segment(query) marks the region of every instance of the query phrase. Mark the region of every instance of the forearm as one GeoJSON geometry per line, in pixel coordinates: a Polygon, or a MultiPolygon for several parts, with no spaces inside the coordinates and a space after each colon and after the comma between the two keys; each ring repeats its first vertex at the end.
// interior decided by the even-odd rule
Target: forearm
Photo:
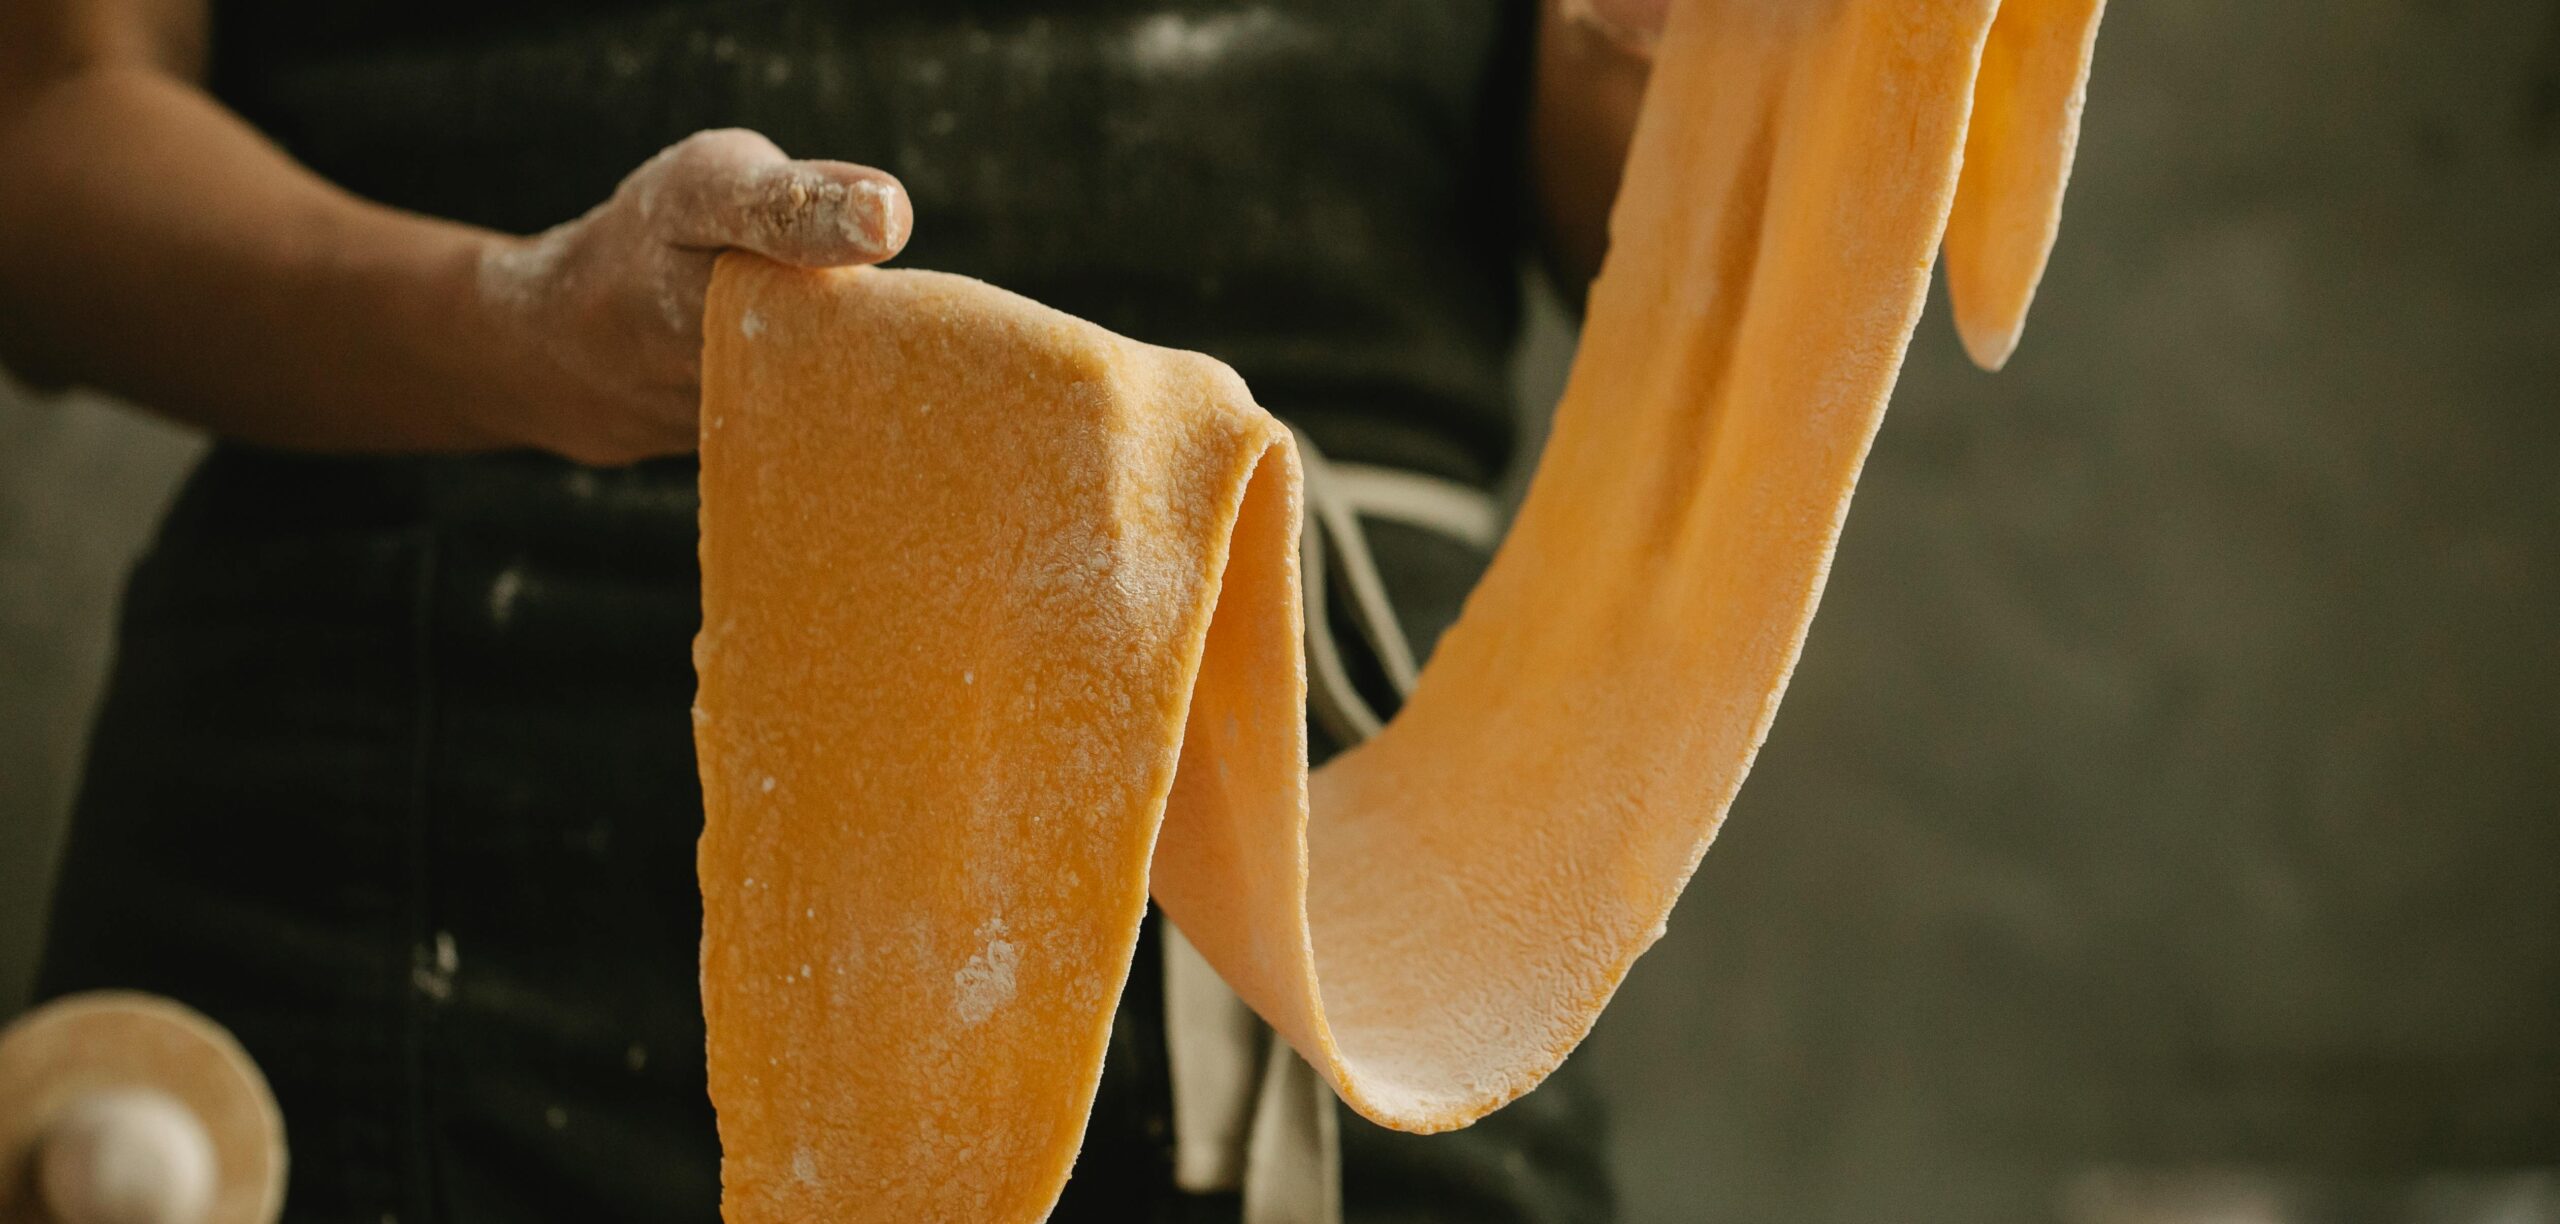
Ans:
{"type": "Polygon", "coordinates": [[[1666,11],[1662,0],[1542,0],[1529,135],[1532,176],[1548,269],[1577,307],[1608,246],[1607,226],[1651,63],[1649,44],[1666,11]]]}
{"type": "Polygon", "coordinates": [[[0,100],[0,357],[38,378],[96,385],[220,433],[287,448],[352,451],[477,449],[508,444],[504,343],[475,299],[479,260],[495,235],[366,203],[318,179],[194,87],[148,67],[90,66],[53,77],[0,100]]]}

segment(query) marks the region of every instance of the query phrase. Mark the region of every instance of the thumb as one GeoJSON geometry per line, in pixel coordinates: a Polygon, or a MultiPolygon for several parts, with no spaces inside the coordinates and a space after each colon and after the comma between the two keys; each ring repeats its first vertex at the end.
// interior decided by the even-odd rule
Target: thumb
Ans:
{"type": "Polygon", "coordinates": [[[896,255],[912,230],[912,207],[899,180],[881,170],[837,161],[793,161],[765,138],[752,132],[732,130],[700,133],[669,149],[650,167],[659,179],[641,190],[642,217],[661,226],[670,243],[697,249],[745,249],[803,268],[876,263],[896,255]]]}

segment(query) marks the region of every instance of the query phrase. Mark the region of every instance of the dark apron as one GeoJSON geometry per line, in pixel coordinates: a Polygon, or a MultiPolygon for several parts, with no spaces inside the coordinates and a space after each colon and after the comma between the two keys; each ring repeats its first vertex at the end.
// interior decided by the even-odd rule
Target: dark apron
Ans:
{"type": "MultiPolygon", "coordinates": [[[[691,746],[689,641],[698,621],[694,487],[688,461],[599,473],[528,455],[444,460],[314,460],[222,447],[198,470],[128,592],[119,657],[71,835],[39,988],[47,995],[102,986],[156,990],[231,1026],[274,1082],[294,1149],[287,1219],[298,1224],[523,1224],[589,1221],[708,1224],[717,1218],[718,1152],[704,1082],[694,847],[702,821],[691,746]]],[[[1547,1086],[1470,1130],[1430,1138],[1390,1134],[1345,1115],[1345,1189],[1351,1221],[1594,1221],[1611,1216],[1595,1113],[1571,1063],[1547,1086]]],[[[1057,1222],[1234,1220],[1237,1203],[1174,1191],[1159,958],[1151,925],[1118,1016],[1091,1127],[1057,1222]]],[[[1391,591],[1421,645],[1450,620],[1484,558],[1427,532],[1388,531],[1374,540],[1391,591]]]]}

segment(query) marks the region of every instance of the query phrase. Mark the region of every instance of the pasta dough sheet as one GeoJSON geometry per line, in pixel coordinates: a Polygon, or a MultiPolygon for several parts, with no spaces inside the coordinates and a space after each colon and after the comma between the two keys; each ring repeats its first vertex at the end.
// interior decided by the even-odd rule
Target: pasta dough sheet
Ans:
{"type": "Polygon", "coordinates": [[[695,721],[705,800],[703,989],[730,1222],[1039,1220],[1073,1164],[1149,891],[1225,979],[1365,1117],[1412,1132],[1460,1127],[1531,1088],[1582,1038],[1697,866],[1768,729],[1813,612],[1855,480],[1912,332],[1942,237],[1959,325],[1979,360],[2005,359],[2051,241],[2099,8],[2084,0],[1682,0],[1661,49],[1570,384],[1522,516],[1407,705],[1379,737],[1309,776],[1303,727],[1298,462],[1290,437],[1216,361],[1140,344],[979,282],[921,271],[800,272],[739,255],[723,259],[708,303],[702,459],[704,612],[695,721]]]}

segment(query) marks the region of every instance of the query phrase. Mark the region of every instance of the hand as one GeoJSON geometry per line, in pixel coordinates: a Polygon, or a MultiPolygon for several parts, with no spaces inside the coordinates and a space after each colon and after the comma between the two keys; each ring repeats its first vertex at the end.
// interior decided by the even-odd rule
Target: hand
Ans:
{"type": "Polygon", "coordinates": [[[1568,17],[1596,31],[1624,50],[1649,59],[1658,45],[1667,17],[1671,0],[1562,0],[1564,11],[1568,17]]]}
{"type": "Polygon", "coordinates": [[[703,306],[714,262],[723,250],[743,249],[806,268],[878,263],[898,253],[912,229],[912,207],[897,179],[881,170],[840,162],[791,160],[761,134],[735,129],[697,133],[657,154],[622,182],[611,198],[587,214],[535,237],[493,239],[480,256],[475,296],[508,360],[515,392],[489,410],[508,418],[482,422],[492,432],[587,464],[610,465],[693,450],[697,444],[703,306]]]}

